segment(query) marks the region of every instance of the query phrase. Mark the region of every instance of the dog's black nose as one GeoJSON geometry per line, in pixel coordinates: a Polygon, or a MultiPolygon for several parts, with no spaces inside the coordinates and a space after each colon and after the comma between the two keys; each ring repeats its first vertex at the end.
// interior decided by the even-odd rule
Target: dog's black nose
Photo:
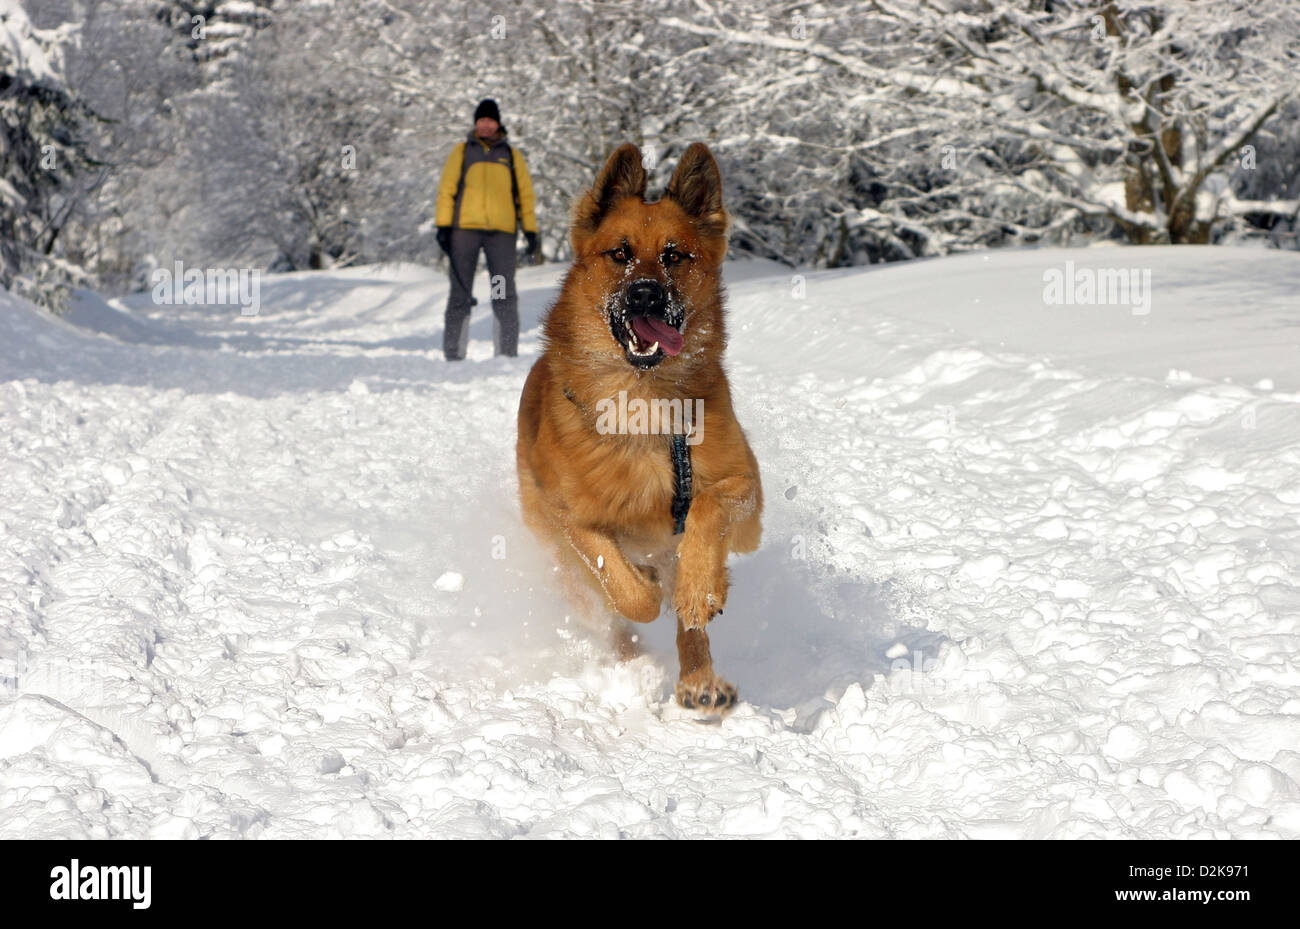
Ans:
{"type": "Polygon", "coordinates": [[[628,286],[626,301],[629,312],[636,314],[662,313],[667,303],[667,291],[659,282],[649,279],[643,279],[634,282],[628,286]]]}

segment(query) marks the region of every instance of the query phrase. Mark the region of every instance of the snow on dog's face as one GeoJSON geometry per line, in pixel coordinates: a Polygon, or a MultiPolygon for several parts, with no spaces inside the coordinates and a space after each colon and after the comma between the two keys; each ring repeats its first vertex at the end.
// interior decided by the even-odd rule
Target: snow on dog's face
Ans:
{"type": "Polygon", "coordinates": [[[576,261],[570,279],[604,323],[605,336],[584,346],[589,351],[641,371],[669,362],[685,363],[713,347],[722,336],[720,265],[726,250],[727,218],[721,202],[721,180],[716,163],[705,145],[695,143],[685,152],[662,199],[648,203],[644,200],[647,180],[640,151],[631,144],[622,145],[610,158],[593,187],[576,203],[572,233],[576,261]]]}

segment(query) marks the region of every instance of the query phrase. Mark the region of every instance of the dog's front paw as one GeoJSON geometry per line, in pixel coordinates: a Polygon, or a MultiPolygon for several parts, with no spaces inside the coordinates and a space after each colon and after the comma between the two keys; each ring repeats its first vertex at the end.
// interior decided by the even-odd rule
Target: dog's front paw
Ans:
{"type": "Polygon", "coordinates": [[[735,686],[717,677],[706,669],[683,677],[677,684],[675,690],[676,699],[682,707],[692,710],[714,711],[724,713],[734,708],[738,700],[738,694],[735,686]]]}
{"type": "Polygon", "coordinates": [[[688,629],[702,629],[718,614],[724,609],[727,591],[727,583],[725,572],[715,577],[683,571],[679,575],[674,597],[674,607],[684,627],[688,629]]]}

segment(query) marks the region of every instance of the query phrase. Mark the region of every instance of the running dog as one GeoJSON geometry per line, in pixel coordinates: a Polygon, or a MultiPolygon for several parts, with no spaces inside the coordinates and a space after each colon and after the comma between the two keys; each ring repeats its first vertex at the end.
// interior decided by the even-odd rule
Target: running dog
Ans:
{"type": "MultiPolygon", "coordinates": [[[[685,708],[724,713],[735,705],[738,691],[714,672],[706,627],[725,607],[728,590],[727,554],[754,551],[760,542],[762,497],[758,463],[734,414],[722,357],[726,341],[721,266],[726,252],[728,223],[718,165],[706,146],[697,142],[687,149],[661,199],[646,201],[647,177],[638,147],[627,143],[614,151],[590,190],[574,205],[571,235],[575,260],[544,323],[543,352],[526,380],[519,406],[517,460],[522,510],[527,524],[572,572],[598,593],[608,610],[637,624],[655,621],[667,597],[676,613],[680,674],[675,697],[685,708]]],[[[619,620],[622,655],[633,654],[631,629],[619,620]]]]}

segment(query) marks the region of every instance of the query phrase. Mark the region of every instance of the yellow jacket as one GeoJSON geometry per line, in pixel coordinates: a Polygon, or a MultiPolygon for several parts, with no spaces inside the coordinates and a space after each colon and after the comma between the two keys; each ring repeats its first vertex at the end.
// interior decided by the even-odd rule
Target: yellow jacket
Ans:
{"type": "Polygon", "coordinates": [[[437,195],[436,226],[458,228],[515,232],[520,221],[525,232],[536,232],[535,199],[530,177],[522,155],[506,143],[505,130],[487,139],[480,139],[471,131],[468,141],[454,146],[444,165],[437,195]],[[512,157],[517,180],[519,200],[517,213],[513,196],[510,163],[512,157]],[[458,196],[462,173],[465,185],[458,196]]]}

